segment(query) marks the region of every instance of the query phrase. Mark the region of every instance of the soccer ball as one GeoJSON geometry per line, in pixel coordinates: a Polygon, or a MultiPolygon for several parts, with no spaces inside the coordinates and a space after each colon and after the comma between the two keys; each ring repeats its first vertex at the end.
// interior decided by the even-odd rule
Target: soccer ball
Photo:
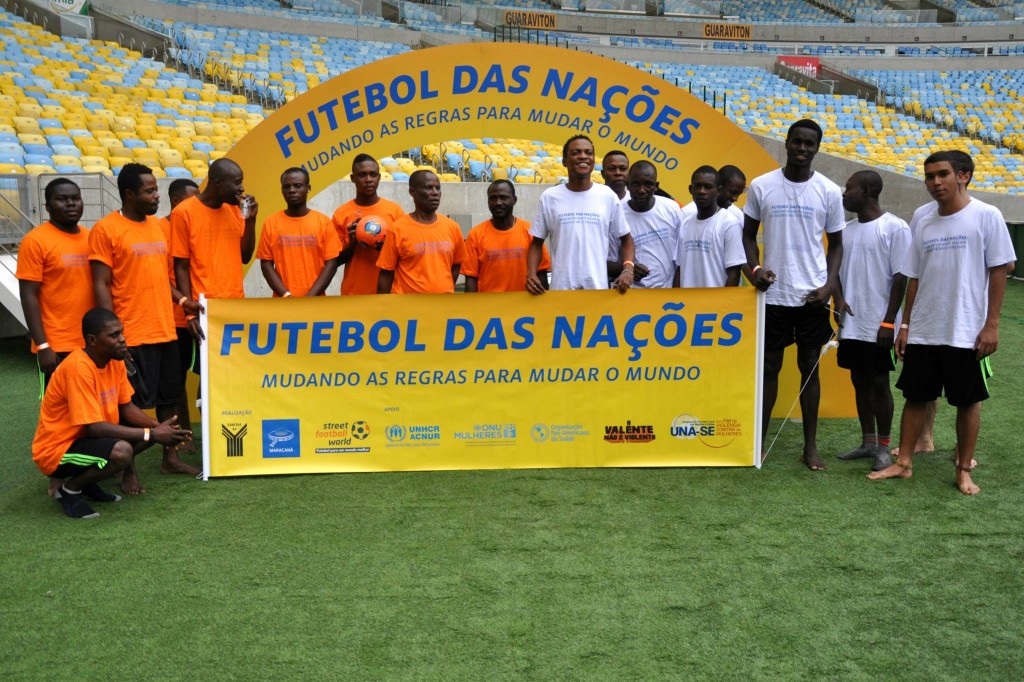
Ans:
{"type": "Polygon", "coordinates": [[[367,422],[359,420],[353,423],[351,429],[352,435],[359,440],[364,440],[370,435],[370,428],[367,422]]]}
{"type": "Polygon", "coordinates": [[[378,248],[383,243],[390,226],[381,216],[369,215],[360,219],[356,228],[356,237],[358,241],[372,248],[378,248]]]}

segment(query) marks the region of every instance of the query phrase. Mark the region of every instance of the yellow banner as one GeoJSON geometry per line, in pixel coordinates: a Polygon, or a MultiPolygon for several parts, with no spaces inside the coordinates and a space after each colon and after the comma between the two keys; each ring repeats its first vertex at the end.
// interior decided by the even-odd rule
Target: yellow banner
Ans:
{"type": "Polygon", "coordinates": [[[761,366],[760,297],[749,288],[712,289],[550,292],[542,296],[502,294],[331,297],[311,299],[209,300],[205,322],[208,342],[204,344],[204,460],[207,476],[334,472],[567,467],[742,466],[759,465],[758,409],[761,366]]]}
{"type": "Polygon", "coordinates": [[[752,40],[752,25],[705,23],[703,29],[703,35],[706,39],[729,40],[752,40]]]}
{"type": "Polygon", "coordinates": [[[513,10],[506,10],[504,13],[504,24],[510,27],[534,29],[548,29],[552,30],[556,29],[556,15],[548,13],[513,10]]]}

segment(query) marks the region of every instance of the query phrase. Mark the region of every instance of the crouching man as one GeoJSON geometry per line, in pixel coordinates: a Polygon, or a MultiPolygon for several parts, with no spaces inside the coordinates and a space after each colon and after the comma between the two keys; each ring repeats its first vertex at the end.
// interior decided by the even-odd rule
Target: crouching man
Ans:
{"type": "Polygon", "coordinates": [[[92,518],[98,516],[87,501],[118,502],[122,496],[103,491],[98,482],[119,474],[135,480],[135,454],[156,443],[174,446],[191,439],[191,431],[178,428],[176,416],[160,422],[150,417],[131,402],[133,392],[125,362],[128,355],[123,324],[111,310],[95,307],[83,316],[82,327],[85,347],[74,351],[59,365],[43,398],[38,425],[32,446],[33,459],[44,475],[65,480],[53,495],[70,518],[92,518]]]}

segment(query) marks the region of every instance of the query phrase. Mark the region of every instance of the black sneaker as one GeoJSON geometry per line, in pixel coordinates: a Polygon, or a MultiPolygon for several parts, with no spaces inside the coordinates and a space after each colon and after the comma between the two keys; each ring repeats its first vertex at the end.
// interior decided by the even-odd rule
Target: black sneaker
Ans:
{"type": "Polygon", "coordinates": [[[55,497],[68,517],[79,519],[95,518],[100,515],[91,508],[81,493],[71,494],[62,488],[57,491],[55,497]]]}
{"type": "Polygon", "coordinates": [[[104,491],[98,484],[94,483],[83,487],[82,494],[89,499],[93,501],[100,502],[115,503],[122,500],[122,496],[104,491]]]}

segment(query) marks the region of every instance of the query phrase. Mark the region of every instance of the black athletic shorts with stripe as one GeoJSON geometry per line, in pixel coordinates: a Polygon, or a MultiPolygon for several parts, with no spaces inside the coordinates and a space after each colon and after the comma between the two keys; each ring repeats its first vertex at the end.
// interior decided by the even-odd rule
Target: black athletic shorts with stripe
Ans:
{"type": "Polygon", "coordinates": [[[907,400],[917,402],[929,402],[938,398],[944,393],[949,404],[955,407],[965,407],[989,399],[988,380],[992,375],[990,356],[979,360],[975,350],[948,346],[938,346],[915,344],[908,344],[903,359],[903,369],[896,385],[907,400]]]}
{"type": "Polygon", "coordinates": [[[886,347],[881,346],[877,343],[851,339],[840,339],[837,353],[837,363],[839,367],[852,371],[876,374],[890,373],[896,369],[896,360],[895,351],[892,346],[886,347]]]}
{"type": "Polygon", "coordinates": [[[92,467],[104,468],[108,462],[113,449],[119,439],[113,438],[81,438],[74,441],[62,458],[58,466],[50,476],[56,478],[68,479],[76,477],[92,467]]]}

